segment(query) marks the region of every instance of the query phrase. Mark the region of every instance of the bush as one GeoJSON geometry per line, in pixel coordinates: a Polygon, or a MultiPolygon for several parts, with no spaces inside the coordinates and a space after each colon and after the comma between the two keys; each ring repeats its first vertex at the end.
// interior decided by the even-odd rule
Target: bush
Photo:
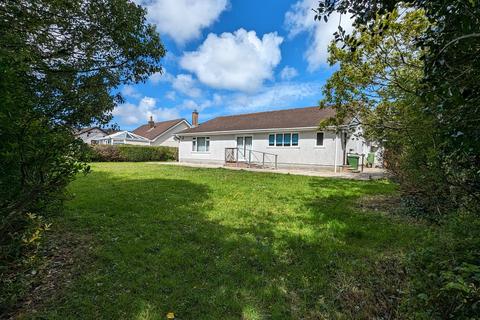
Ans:
{"type": "Polygon", "coordinates": [[[157,147],[149,146],[121,145],[98,145],[92,147],[90,153],[89,157],[91,161],[104,162],[120,162],[125,161],[132,162],[155,161],[176,161],[178,158],[178,148],[161,146],[157,147]]]}
{"type": "Polygon", "coordinates": [[[466,217],[459,217],[443,226],[429,236],[429,243],[410,256],[408,267],[408,272],[411,279],[411,285],[408,296],[405,302],[406,312],[412,319],[476,319],[480,313],[480,236],[480,221],[474,218],[466,217]]]}
{"type": "Polygon", "coordinates": [[[16,232],[8,234],[9,242],[2,241],[0,248],[0,292],[3,292],[0,296],[0,318],[4,317],[28,291],[36,280],[36,269],[40,264],[43,257],[38,254],[44,233],[50,229],[51,224],[47,223],[44,217],[36,215],[32,213],[27,213],[21,218],[22,226],[17,228],[16,232]]]}

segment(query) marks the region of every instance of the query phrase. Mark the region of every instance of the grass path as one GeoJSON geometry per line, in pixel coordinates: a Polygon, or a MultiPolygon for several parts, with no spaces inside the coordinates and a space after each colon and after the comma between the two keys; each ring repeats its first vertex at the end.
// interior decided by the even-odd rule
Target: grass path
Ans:
{"type": "MultiPolygon", "coordinates": [[[[345,298],[340,289],[349,287],[356,277],[368,275],[384,257],[398,256],[419,241],[423,228],[379,212],[360,210],[356,205],[362,196],[395,193],[395,186],[383,181],[368,182],[212,169],[204,169],[132,163],[93,164],[93,172],[74,181],[68,190],[75,196],[67,204],[65,212],[55,220],[56,228],[77,236],[95,239],[78,265],[80,272],[64,289],[58,292],[32,317],[66,319],[164,319],[167,312],[172,311],[181,319],[313,319],[348,316],[349,312],[340,300],[345,298]]],[[[376,286],[365,286],[360,297],[368,302],[356,314],[369,314],[376,286]]]]}

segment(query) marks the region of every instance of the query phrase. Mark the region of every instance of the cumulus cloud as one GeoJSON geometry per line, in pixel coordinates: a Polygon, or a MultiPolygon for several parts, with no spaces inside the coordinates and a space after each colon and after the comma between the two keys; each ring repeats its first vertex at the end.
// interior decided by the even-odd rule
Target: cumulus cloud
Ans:
{"type": "Polygon", "coordinates": [[[170,91],[166,93],[165,96],[168,99],[173,101],[176,100],[176,92],[174,91],[170,91]]]}
{"type": "Polygon", "coordinates": [[[214,88],[233,90],[250,91],[256,90],[262,86],[263,82],[267,79],[271,79],[273,75],[273,69],[277,66],[281,59],[280,45],[284,39],[275,33],[270,33],[263,35],[262,39],[258,38],[255,31],[247,31],[243,29],[239,29],[233,33],[223,33],[219,36],[215,34],[210,34],[197,51],[189,52],[185,53],[180,60],[180,65],[185,69],[195,73],[198,79],[203,83],[214,88]]]}
{"type": "Polygon", "coordinates": [[[172,38],[176,43],[181,45],[191,40],[198,38],[201,34],[201,30],[209,26],[215,22],[223,11],[227,9],[228,5],[228,0],[139,0],[135,0],[136,3],[141,5],[147,9],[147,17],[150,22],[156,24],[158,30],[161,34],[165,34],[172,38]]]}
{"type": "Polygon", "coordinates": [[[140,94],[133,86],[129,85],[126,85],[122,88],[121,93],[123,97],[139,98],[140,98],[141,95],[140,94]]]}
{"type": "MultiPolygon", "coordinates": [[[[175,76],[164,70],[163,73],[156,73],[150,76],[149,81],[155,85],[161,83],[170,83],[173,89],[190,97],[198,98],[202,95],[202,91],[197,87],[198,82],[189,74],[180,74],[175,76]]],[[[172,100],[176,100],[176,92],[171,91],[166,94],[166,98],[172,100]]]]}
{"type": "Polygon", "coordinates": [[[175,108],[161,108],[156,105],[157,101],[155,98],[144,96],[138,104],[126,103],[120,105],[113,110],[113,115],[123,124],[127,125],[142,124],[148,120],[151,115],[154,119],[156,121],[168,120],[172,119],[179,118],[179,111],[175,108]]]}
{"type": "Polygon", "coordinates": [[[347,16],[342,16],[337,13],[333,13],[329,18],[328,22],[314,20],[314,13],[311,8],[316,8],[318,4],[318,0],[302,0],[295,3],[285,15],[285,25],[289,32],[289,37],[294,37],[301,33],[305,32],[309,34],[309,45],[304,57],[308,63],[308,67],[309,71],[314,71],[327,64],[328,54],[328,47],[333,38],[334,32],[338,30],[339,23],[348,34],[352,29],[352,20],[347,16]]]}
{"type": "Polygon", "coordinates": [[[155,85],[162,82],[172,82],[174,78],[175,77],[171,74],[164,68],[162,72],[157,72],[153,74],[149,77],[149,81],[153,84],[155,85]]]}
{"type": "Polygon", "coordinates": [[[173,79],[172,83],[172,87],[182,93],[188,96],[196,98],[200,96],[201,95],[201,91],[200,89],[196,87],[196,82],[192,77],[190,74],[179,74],[173,79]]]}
{"type": "Polygon", "coordinates": [[[280,78],[283,80],[290,80],[294,78],[298,75],[298,71],[294,68],[289,66],[285,66],[282,70],[280,74],[280,78]]]}
{"type": "Polygon", "coordinates": [[[270,110],[273,108],[292,107],[294,103],[301,101],[307,98],[318,97],[322,86],[318,83],[312,82],[310,83],[281,83],[268,87],[264,88],[259,92],[253,95],[247,94],[235,94],[227,99],[223,99],[228,102],[227,107],[228,111],[232,113],[237,113],[252,112],[270,110]]]}
{"type": "Polygon", "coordinates": [[[213,94],[212,98],[211,99],[207,99],[200,102],[197,102],[190,99],[182,101],[184,102],[178,107],[182,109],[193,110],[202,111],[206,109],[211,107],[220,105],[223,101],[223,97],[218,94],[213,94]]]}

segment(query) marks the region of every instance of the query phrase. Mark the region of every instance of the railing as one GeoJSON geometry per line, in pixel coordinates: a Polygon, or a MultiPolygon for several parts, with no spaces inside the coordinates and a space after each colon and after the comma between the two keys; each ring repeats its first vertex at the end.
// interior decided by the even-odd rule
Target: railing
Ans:
{"type": "Polygon", "coordinates": [[[225,148],[225,163],[236,163],[237,165],[240,163],[246,163],[250,167],[257,165],[263,167],[263,168],[270,164],[276,169],[278,168],[278,155],[270,153],[260,151],[252,150],[245,150],[238,148],[225,148]]]}

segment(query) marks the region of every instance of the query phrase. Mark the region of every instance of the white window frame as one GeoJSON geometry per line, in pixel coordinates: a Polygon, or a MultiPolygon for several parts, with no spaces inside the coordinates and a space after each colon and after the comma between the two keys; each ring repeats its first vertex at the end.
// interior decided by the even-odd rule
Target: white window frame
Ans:
{"type": "Polygon", "coordinates": [[[197,137],[193,137],[192,140],[192,152],[199,153],[209,153],[210,151],[210,137],[208,136],[199,136],[197,137]],[[200,138],[204,138],[205,140],[205,151],[198,151],[198,139],[200,138]]]}
{"type": "Polygon", "coordinates": [[[274,133],[269,133],[268,136],[268,147],[275,147],[276,143],[276,134],[274,133]],[[271,146],[270,141],[270,137],[273,136],[273,143],[271,146]]]}
{"type": "Polygon", "coordinates": [[[299,144],[300,136],[298,132],[279,132],[275,133],[269,133],[268,136],[268,144],[267,148],[288,148],[286,149],[293,148],[299,148],[299,144]],[[285,137],[286,133],[288,135],[289,133],[290,137],[290,140],[289,145],[285,146],[285,137]],[[282,135],[282,143],[281,145],[277,144],[277,137],[278,135],[282,135]],[[293,146],[293,135],[294,135],[296,134],[298,138],[297,140],[297,144],[293,146]],[[270,136],[274,136],[274,144],[270,146],[270,136]]]}
{"type": "Polygon", "coordinates": [[[275,136],[275,146],[278,147],[283,147],[284,135],[284,133],[276,133],[275,136]],[[280,146],[278,143],[278,141],[277,136],[278,136],[281,135],[282,137],[282,142],[280,146]]]}
{"type": "Polygon", "coordinates": [[[300,134],[297,132],[291,132],[291,146],[297,148],[299,147],[300,138],[300,134]],[[293,145],[293,135],[296,134],[297,136],[297,144],[295,145],[293,145]]]}

